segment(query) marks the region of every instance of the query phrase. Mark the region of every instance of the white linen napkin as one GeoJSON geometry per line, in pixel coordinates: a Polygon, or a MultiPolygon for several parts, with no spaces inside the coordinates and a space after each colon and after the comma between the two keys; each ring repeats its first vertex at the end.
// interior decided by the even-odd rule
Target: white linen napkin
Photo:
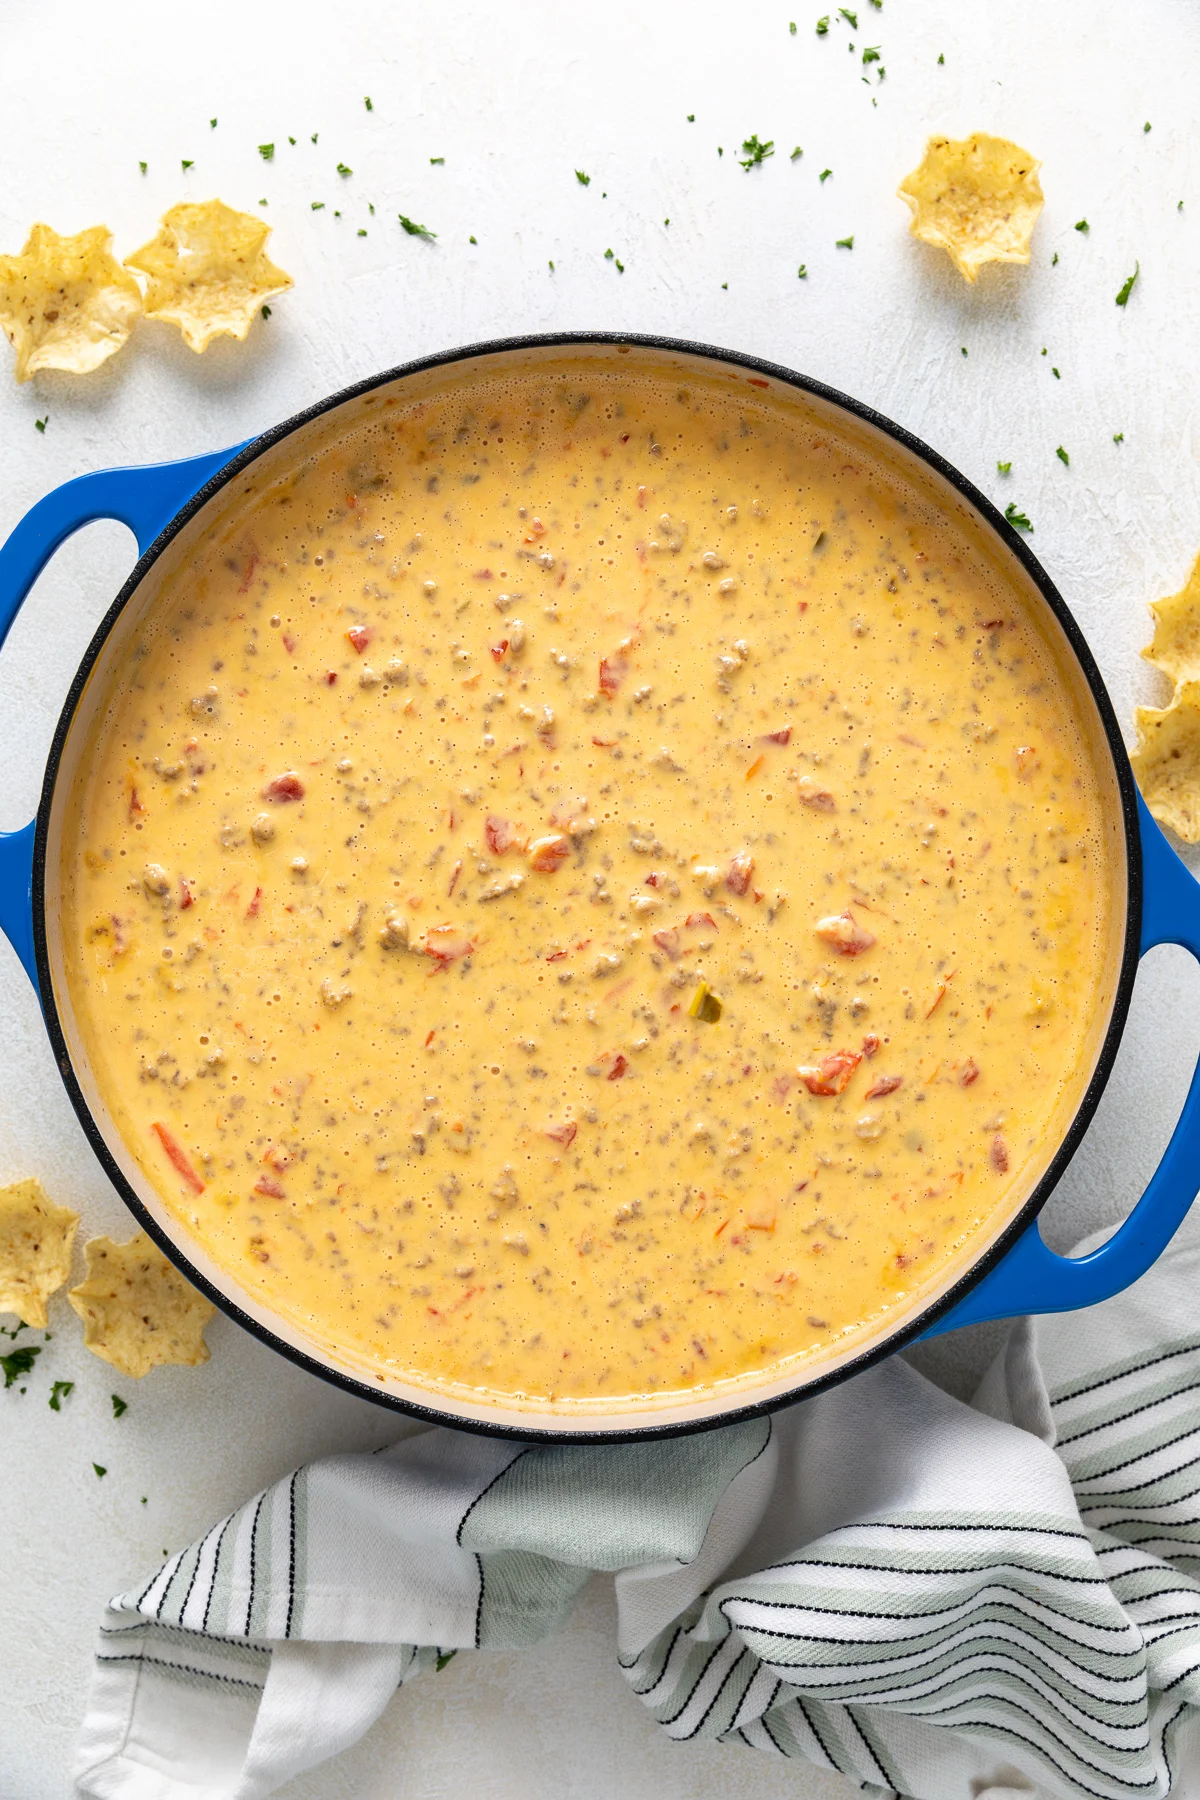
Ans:
{"type": "Polygon", "coordinates": [[[404,1681],[431,1678],[450,1651],[529,1645],[562,1627],[592,1570],[614,1574],[619,1620],[615,1653],[633,1691],[671,1737],[721,1739],[845,1772],[873,1793],[956,1800],[1014,1789],[1101,1800],[1200,1794],[1200,1228],[1189,1224],[1157,1267],[1124,1295],[1090,1311],[1016,1323],[971,1407],[947,1396],[898,1357],[778,1416],[670,1442],[596,1447],[519,1445],[433,1429],[374,1455],[340,1455],[299,1470],[248,1503],[145,1581],[112,1600],[103,1623],[76,1764],[77,1794],[96,1800],[260,1800],[361,1737],[404,1681]]]}

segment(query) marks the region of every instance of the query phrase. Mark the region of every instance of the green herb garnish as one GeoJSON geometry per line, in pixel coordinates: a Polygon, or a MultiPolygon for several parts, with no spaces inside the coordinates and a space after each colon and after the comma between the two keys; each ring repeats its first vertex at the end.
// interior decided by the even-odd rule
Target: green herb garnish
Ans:
{"type": "Polygon", "coordinates": [[[844,247],[852,250],[854,245],[854,237],[851,235],[843,239],[836,241],[836,247],[844,247]]]}
{"type": "Polygon", "coordinates": [[[194,159],[181,159],[181,169],[185,172],[193,166],[194,166],[194,159]]]}
{"type": "Polygon", "coordinates": [[[999,473],[1007,475],[1011,471],[1012,465],[1011,460],[1003,462],[998,461],[996,466],[999,473]]]}
{"type": "Polygon", "coordinates": [[[880,52],[879,47],[864,47],[862,54],[862,61],[864,65],[880,62],[880,52]]]}
{"type": "Polygon", "coordinates": [[[434,156],[429,159],[431,166],[445,165],[445,156],[434,156]]]}
{"type": "Polygon", "coordinates": [[[1058,458],[1065,466],[1069,466],[1070,461],[1069,456],[1064,447],[1060,445],[1056,449],[1055,453],[1058,458]]]}
{"type": "Polygon", "coordinates": [[[218,119],[214,117],[210,119],[210,128],[215,129],[218,123],[218,119]]]}
{"type": "Polygon", "coordinates": [[[50,1409],[57,1412],[61,1412],[61,1402],[73,1391],[74,1381],[57,1380],[53,1383],[48,1402],[50,1409]]]}
{"type": "Polygon", "coordinates": [[[743,157],[738,159],[740,166],[747,170],[760,165],[774,154],[774,140],[760,141],[757,134],[753,134],[742,142],[743,157]]]}
{"type": "Polygon", "coordinates": [[[1149,133],[1152,128],[1150,122],[1145,122],[1143,128],[1143,133],[1149,133]]]}
{"type": "Polygon", "coordinates": [[[1118,444],[1124,441],[1124,432],[1120,432],[1113,434],[1113,444],[1118,444]]]}
{"type": "Polygon", "coordinates": [[[967,347],[963,346],[961,348],[961,355],[965,358],[968,354],[967,347]]]}
{"type": "Polygon", "coordinates": [[[49,415],[46,415],[39,419],[35,419],[35,428],[39,433],[44,434],[48,421],[49,415]]]}
{"type": "Polygon", "coordinates": [[[796,35],[797,31],[797,24],[793,21],[789,21],[789,31],[790,35],[796,35]]]}
{"type": "Polygon", "coordinates": [[[295,146],[298,140],[293,136],[289,135],[287,140],[290,146],[295,146]]]}
{"type": "Polygon", "coordinates": [[[1086,233],[1090,230],[1089,222],[1085,217],[1076,222],[1074,228],[1077,232],[1086,233]]]}
{"type": "Polygon", "coordinates": [[[105,1477],[108,1471],[106,1467],[93,1462],[92,1466],[98,1479],[105,1477]]]}
{"type": "Polygon", "coordinates": [[[261,316],[264,320],[268,319],[271,315],[272,310],[269,304],[263,304],[260,310],[261,316]]]}
{"type": "Polygon", "coordinates": [[[368,234],[366,228],[358,228],[356,234],[360,237],[366,237],[368,234]]]}
{"type": "Polygon", "coordinates": [[[435,1671],[440,1672],[452,1661],[457,1654],[457,1650],[452,1650],[439,1653],[436,1659],[435,1671]]]}
{"type": "Polygon", "coordinates": [[[0,1368],[4,1373],[4,1390],[11,1388],[20,1377],[29,1374],[33,1367],[36,1359],[41,1353],[40,1347],[23,1346],[0,1356],[0,1368]]]}
{"type": "Polygon", "coordinates": [[[613,250],[609,247],[604,254],[605,260],[609,260],[613,262],[618,272],[624,273],[624,264],[615,255],[613,250]]]}
{"type": "Polygon", "coordinates": [[[310,142],[315,145],[318,143],[318,133],[313,133],[310,138],[310,142]]]}
{"type": "Polygon", "coordinates": [[[399,213],[398,217],[403,229],[407,234],[433,240],[438,235],[426,226],[418,223],[406,215],[399,213]]]}
{"type": "Polygon", "coordinates": [[[273,160],[275,146],[273,142],[261,144],[257,147],[261,158],[265,161],[269,161],[273,160]]]}
{"type": "Polygon", "coordinates": [[[1133,273],[1125,281],[1116,297],[1115,304],[1121,307],[1126,307],[1140,272],[1140,262],[1137,262],[1133,273]]]}
{"type": "Polygon", "coordinates": [[[364,96],[364,104],[365,108],[368,112],[373,111],[373,102],[369,96],[364,96]]]}
{"type": "Polygon", "coordinates": [[[477,244],[477,240],[475,236],[471,235],[468,240],[470,244],[475,245],[477,244]]]}
{"type": "Polygon", "coordinates": [[[797,277],[800,279],[807,279],[807,268],[805,263],[798,266],[797,277]]]}
{"type": "Polygon", "coordinates": [[[139,161],[138,165],[141,173],[145,175],[147,171],[148,165],[146,161],[139,161]]]}
{"type": "Polygon", "coordinates": [[[325,206],[325,202],[313,202],[310,203],[312,211],[323,210],[325,206]]]}
{"type": "Polygon", "coordinates": [[[1051,372],[1055,379],[1061,379],[1060,372],[1057,367],[1052,366],[1051,372]]]}
{"type": "Polygon", "coordinates": [[[1059,260],[1059,256],[1057,251],[1055,251],[1052,256],[1051,261],[1051,266],[1056,266],[1059,260]]]}
{"type": "Polygon", "coordinates": [[[1017,507],[1014,503],[1010,502],[1006,507],[1004,516],[1007,522],[1018,530],[1030,532],[1034,529],[1027,515],[1017,507]]]}
{"type": "Polygon", "coordinates": [[[841,6],[838,10],[840,15],[849,23],[852,29],[858,30],[858,19],[857,14],[841,6]]]}
{"type": "Polygon", "coordinates": [[[831,168],[826,168],[819,174],[819,182],[823,184],[827,179],[831,177],[833,172],[831,168]]]}
{"type": "Polygon", "coordinates": [[[110,1397],[112,1405],[113,1413],[114,1418],[120,1418],[128,1409],[128,1403],[114,1393],[110,1397]]]}
{"type": "Polygon", "coordinates": [[[354,170],[340,161],[336,166],[336,170],[339,175],[344,178],[351,176],[354,170]]]}
{"type": "Polygon", "coordinates": [[[575,171],[576,180],[579,184],[586,187],[590,184],[591,177],[584,171],[577,169],[575,171]]]}
{"type": "Polygon", "coordinates": [[[825,35],[828,33],[830,20],[828,14],[818,19],[816,26],[816,35],[825,35]]]}
{"type": "Polygon", "coordinates": [[[940,53],[937,59],[938,65],[944,65],[945,60],[944,55],[940,53]]]}
{"type": "Polygon", "coordinates": [[[686,115],[687,122],[695,122],[695,113],[686,115]]]}
{"type": "Polygon", "coordinates": [[[802,148],[797,145],[790,154],[789,160],[793,161],[802,157],[803,153],[802,148]]]}

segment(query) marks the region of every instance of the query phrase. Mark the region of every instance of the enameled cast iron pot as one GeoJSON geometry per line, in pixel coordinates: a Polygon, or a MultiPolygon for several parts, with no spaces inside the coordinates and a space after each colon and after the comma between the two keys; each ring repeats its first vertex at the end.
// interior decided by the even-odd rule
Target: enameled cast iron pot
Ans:
{"type": "Polygon", "coordinates": [[[1147,813],[1138,794],[1108,697],[1079,627],[1030,550],[984,496],[936,453],[876,412],[803,376],[736,353],[651,337],[585,333],[494,341],[412,363],[354,386],[237,448],[169,464],[92,473],[68,482],[32,507],[0,550],[0,645],[41,569],[66,537],[93,519],[125,522],[137,540],[141,558],[97,630],[71,686],[51,746],[37,818],[21,831],[0,836],[0,924],[37,989],[62,1079],[94,1151],[139,1223],[193,1282],[243,1326],[303,1367],[370,1400],[471,1430],[576,1441],[683,1432],[780,1406],[853,1373],[915,1339],[973,1322],[1091,1305],[1119,1291],[1146,1271],[1169,1242],[1200,1186],[1200,1072],[1195,1076],[1167,1151],[1131,1216],[1100,1250],[1073,1261],[1047,1249],[1035,1218],[1079,1143],[1108,1079],[1123,1028],[1138,960],[1153,945],[1177,942],[1200,960],[1200,889],[1147,813]],[[947,511],[977,523],[1014,580],[1028,593],[1092,709],[1102,778],[1113,797],[1111,894],[1120,929],[1108,1007],[1090,1079],[1061,1143],[1048,1147],[1044,1173],[1016,1216],[985,1242],[967,1271],[947,1278],[946,1290],[804,1383],[774,1380],[727,1398],[580,1420],[439,1400],[404,1384],[370,1380],[249,1296],[195,1245],[152,1189],[106,1112],[71,1012],[60,945],[58,891],[65,800],[85,746],[97,699],[163,582],[179,569],[231,486],[270,478],[302,457],[312,432],[361,418],[388,398],[409,399],[443,372],[494,374],[574,352],[617,366],[643,362],[791,392],[832,425],[876,445],[933,492],[947,511]]]}

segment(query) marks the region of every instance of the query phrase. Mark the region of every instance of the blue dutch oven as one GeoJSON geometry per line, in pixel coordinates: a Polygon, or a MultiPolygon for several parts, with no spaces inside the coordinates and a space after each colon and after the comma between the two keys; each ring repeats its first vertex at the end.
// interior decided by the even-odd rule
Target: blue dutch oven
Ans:
{"type": "Polygon", "coordinates": [[[731,352],[660,338],[583,332],[497,341],[409,364],[352,387],[242,445],[178,462],[91,473],[66,483],[33,506],[0,549],[0,645],[41,570],[64,539],[93,520],[116,519],[132,530],[141,558],[93,638],[71,687],[54,736],[37,816],[27,827],[0,837],[0,924],[37,990],[63,1082],[97,1157],[141,1224],[191,1280],[243,1326],[310,1371],[373,1401],[470,1430],[575,1441],[662,1435],[724,1423],[800,1399],[915,1340],[981,1321],[1090,1306],[1120,1292],[1149,1268],[1171,1239],[1200,1187],[1200,1072],[1194,1075],[1179,1121],[1158,1167],[1129,1217],[1102,1247],[1074,1260],[1051,1252],[1041,1237],[1036,1216],[1077,1148],[1107,1082],[1125,1022],[1138,959],[1154,946],[1174,942],[1200,958],[1200,889],[1141,802],[1100,673],[1069,610],[1026,544],[972,484],[914,436],[860,403],[786,369],[731,352]],[[386,399],[407,400],[447,370],[456,380],[567,353],[606,360],[622,357],[745,379],[796,395],[831,422],[874,440],[983,528],[1055,622],[1091,698],[1119,810],[1123,858],[1112,870],[1115,904],[1125,903],[1124,935],[1107,1023],[1086,1090],[1063,1138],[1048,1154],[1042,1177],[1015,1217],[983,1244],[973,1264],[921,1311],[881,1330],[878,1338],[812,1377],[707,1403],[580,1420],[450,1400],[352,1367],[247,1297],[200,1249],[149,1187],[105,1112],[83,1058],[57,956],[55,886],[63,799],[88,721],[89,677],[120,656],[121,636],[168,565],[176,567],[234,486],[303,458],[307,436],[339,414],[349,423],[386,399]]]}

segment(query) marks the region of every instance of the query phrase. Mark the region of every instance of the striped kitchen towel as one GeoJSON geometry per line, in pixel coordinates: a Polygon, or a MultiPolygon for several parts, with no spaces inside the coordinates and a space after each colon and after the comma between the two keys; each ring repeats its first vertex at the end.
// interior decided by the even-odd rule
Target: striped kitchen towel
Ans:
{"type": "Polygon", "coordinates": [[[716,1739],[842,1771],[873,1793],[957,1800],[1010,1788],[1111,1800],[1200,1793],[1200,1230],[1193,1226],[1128,1294],[1090,1312],[1017,1324],[971,1407],[944,1394],[898,1357],[779,1416],[671,1442],[599,1447],[519,1445],[431,1429],[377,1455],[340,1455],[298,1471],[251,1501],[108,1607],[75,1768],[80,1795],[113,1800],[258,1800],[358,1739],[405,1681],[431,1678],[450,1652],[529,1645],[560,1629],[593,1570],[615,1576],[619,1626],[615,1653],[633,1691],[670,1737],[716,1739]]]}

